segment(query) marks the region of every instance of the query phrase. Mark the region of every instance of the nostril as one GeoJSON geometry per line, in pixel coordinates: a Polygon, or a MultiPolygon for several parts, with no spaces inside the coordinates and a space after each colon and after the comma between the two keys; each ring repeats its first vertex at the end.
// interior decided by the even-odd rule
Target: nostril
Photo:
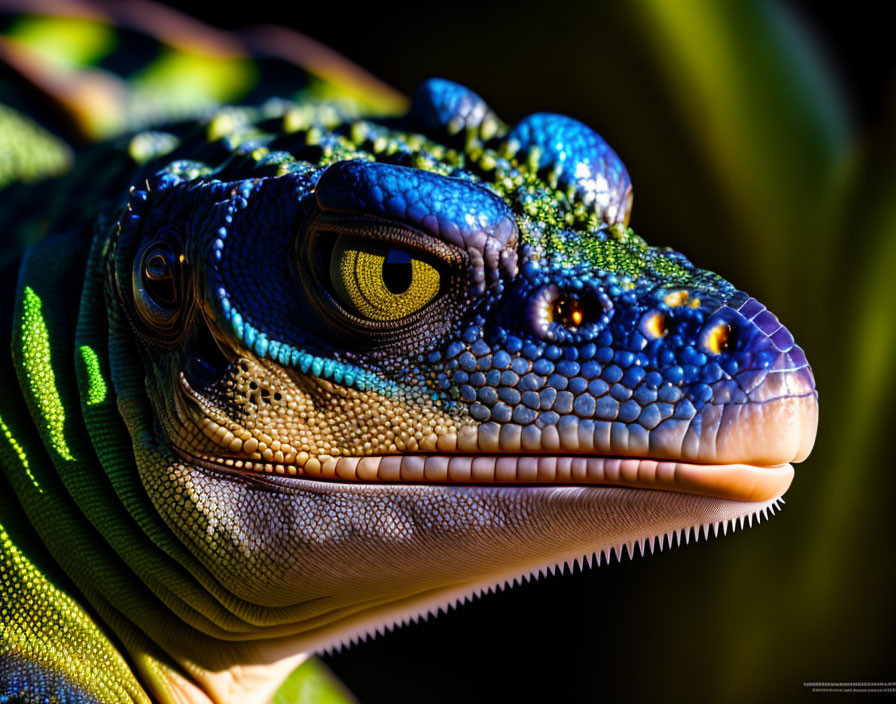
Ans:
{"type": "Polygon", "coordinates": [[[651,311],[642,316],[639,326],[641,333],[648,339],[658,339],[666,336],[668,329],[666,323],[666,317],[662,312],[656,311],[651,311]]]}
{"type": "Polygon", "coordinates": [[[700,340],[702,348],[712,355],[718,355],[726,351],[732,347],[734,341],[733,332],[731,325],[723,321],[717,321],[707,326],[702,332],[700,340]]]}
{"type": "Polygon", "coordinates": [[[696,293],[692,293],[686,290],[681,289],[667,292],[662,301],[670,308],[675,308],[683,306],[693,309],[699,308],[701,304],[701,299],[696,293]]]}

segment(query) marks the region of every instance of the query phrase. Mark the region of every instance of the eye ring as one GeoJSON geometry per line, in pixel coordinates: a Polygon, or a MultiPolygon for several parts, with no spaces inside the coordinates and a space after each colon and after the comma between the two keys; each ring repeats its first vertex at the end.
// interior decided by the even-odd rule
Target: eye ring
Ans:
{"type": "MultiPolygon", "coordinates": [[[[340,339],[341,344],[360,349],[386,348],[412,340],[428,339],[441,335],[458,313],[468,291],[466,283],[469,261],[465,251],[451,244],[423,234],[404,224],[367,216],[349,216],[333,213],[319,213],[309,219],[299,232],[296,242],[296,283],[303,292],[310,308],[327,331],[340,339]],[[367,316],[355,306],[334,286],[331,268],[335,244],[340,237],[389,250],[395,250],[429,265],[438,273],[439,283],[436,293],[427,302],[401,317],[379,319],[367,316]]],[[[393,281],[383,281],[390,294],[399,295],[411,291],[403,288],[406,282],[406,261],[398,265],[399,273],[393,281]]],[[[387,253],[382,264],[389,263],[387,253]]]]}
{"type": "Polygon", "coordinates": [[[174,254],[166,244],[158,244],[145,252],[141,266],[141,276],[144,290],[157,304],[167,307],[174,307],[177,303],[176,270],[178,262],[174,254]]]}
{"type": "Polygon", "coordinates": [[[142,321],[158,332],[172,334],[177,332],[177,323],[181,320],[184,304],[184,256],[176,252],[174,247],[167,241],[158,239],[146,246],[142,253],[135,257],[132,276],[133,300],[136,309],[142,321]]]}

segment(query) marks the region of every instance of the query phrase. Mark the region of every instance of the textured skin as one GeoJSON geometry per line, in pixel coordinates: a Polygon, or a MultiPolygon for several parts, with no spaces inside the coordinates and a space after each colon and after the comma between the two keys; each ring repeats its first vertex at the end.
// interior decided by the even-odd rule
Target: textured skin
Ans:
{"type": "MultiPolygon", "coordinates": [[[[697,494],[640,490],[678,462],[773,467],[806,457],[814,435],[816,393],[805,355],[771,313],[716,274],[698,269],[676,252],[650,247],[627,227],[632,188],[621,161],[595,132],[568,117],[538,113],[508,129],[475,93],[447,81],[432,80],[420,87],[406,116],[366,119],[332,104],[270,101],[260,108],[225,108],[211,116],[106,144],[92,162],[113,164],[102,177],[77,169],[58,193],[94,189],[86,206],[67,201],[44,226],[52,234],[27,250],[19,271],[12,343],[14,366],[3,390],[4,472],[18,503],[3,508],[4,542],[3,600],[21,604],[31,588],[42,592],[35,608],[5,622],[0,661],[8,692],[24,691],[26,702],[55,691],[72,701],[176,700],[263,701],[305,654],[531,570],[699,524],[753,515],[781,492],[755,497],[740,485],[713,484],[697,494]],[[439,273],[437,291],[426,304],[395,320],[366,319],[346,297],[340,273],[393,249],[399,281],[413,258],[439,273]],[[94,648],[62,663],[54,652],[92,626],[94,648]],[[63,613],[60,631],[22,636],[53,607],[63,613]],[[344,266],[331,264],[343,251],[355,252],[344,266]],[[44,556],[14,563],[19,552],[44,556]],[[17,575],[35,573],[38,586],[17,575]]],[[[417,273],[382,294],[398,296],[417,273]]],[[[385,273],[361,270],[358,286],[385,273]]]]}

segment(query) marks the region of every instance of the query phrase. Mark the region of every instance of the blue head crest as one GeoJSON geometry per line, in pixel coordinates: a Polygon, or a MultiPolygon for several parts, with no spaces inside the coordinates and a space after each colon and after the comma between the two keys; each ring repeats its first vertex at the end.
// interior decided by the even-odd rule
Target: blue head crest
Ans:
{"type": "Polygon", "coordinates": [[[465,87],[443,79],[429,79],[415,91],[410,117],[417,127],[431,136],[451,141],[500,139],[510,153],[520,159],[528,155],[554,184],[594,211],[608,224],[627,223],[632,203],[632,187],[627,171],[617,155],[600,135],[582,123],[566,116],[548,113],[537,113],[524,118],[509,132],[481,97],[465,87]]]}
{"type": "Polygon", "coordinates": [[[538,150],[538,168],[547,172],[548,177],[556,180],[558,187],[567,190],[572,198],[578,199],[600,214],[602,220],[610,224],[619,222],[627,223],[632,203],[632,187],[627,171],[619,158],[602,137],[584,124],[566,116],[548,113],[536,113],[525,118],[511,130],[505,139],[512,150],[517,145],[524,151],[538,150]]]}

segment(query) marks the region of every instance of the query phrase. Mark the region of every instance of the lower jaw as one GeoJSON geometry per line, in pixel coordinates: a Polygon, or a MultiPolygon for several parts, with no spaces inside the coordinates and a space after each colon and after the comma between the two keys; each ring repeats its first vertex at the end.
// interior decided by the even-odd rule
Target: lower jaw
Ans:
{"type": "Polygon", "coordinates": [[[794,471],[790,464],[762,467],[745,464],[702,464],[644,458],[571,455],[511,455],[413,454],[358,457],[308,457],[303,463],[280,464],[229,457],[219,457],[180,452],[187,460],[207,468],[258,475],[275,475],[360,483],[384,483],[504,485],[590,485],[619,486],[679,492],[742,501],[757,502],[778,498],[786,491],[793,479],[794,471]]]}

